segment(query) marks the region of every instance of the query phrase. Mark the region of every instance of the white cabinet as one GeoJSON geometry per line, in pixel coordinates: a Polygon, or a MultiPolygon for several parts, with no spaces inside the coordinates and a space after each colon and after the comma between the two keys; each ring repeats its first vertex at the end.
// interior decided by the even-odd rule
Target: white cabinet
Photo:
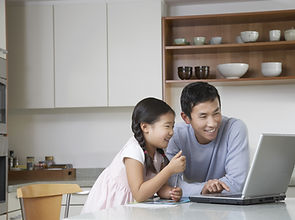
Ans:
{"type": "Polygon", "coordinates": [[[53,54],[54,49],[53,44],[53,8],[49,5],[27,5],[25,6],[11,6],[7,7],[7,26],[9,53],[8,68],[9,66],[9,90],[8,94],[9,106],[11,108],[54,108],[54,77],[53,54]]]}
{"type": "Polygon", "coordinates": [[[129,0],[125,1],[106,1],[71,2],[63,1],[43,4],[37,1],[20,5],[8,5],[8,12],[9,61],[8,65],[10,75],[9,82],[9,108],[48,108],[118,106],[133,106],[142,98],[150,96],[162,98],[161,49],[161,20],[162,4],[160,0],[140,1],[129,0]]]}
{"type": "Polygon", "coordinates": [[[0,58],[2,58],[6,59],[6,15],[5,4],[5,0],[0,0],[0,58]]]}
{"type": "Polygon", "coordinates": [[[0,215],[0,220],[6,220],[6,216],[8,215],[4,214],[6,215],[0,215]]]}
{"type": "Polygon", "coordinates": [[[106,4],[98,2],[89,3],[69,4],[67,3],[54,5],[55,63],[55,107],[80,107],[107,106],[107,49],[106,4]]]}
{"type": "Polygon", "coordinates": [[[108,3],[108,41],[109,87],[109,106],[132,106],[145,97],[152,96],[162,98],[161,55],[161,14],[162,8],[161,1],[116,1],[108,3]]]}

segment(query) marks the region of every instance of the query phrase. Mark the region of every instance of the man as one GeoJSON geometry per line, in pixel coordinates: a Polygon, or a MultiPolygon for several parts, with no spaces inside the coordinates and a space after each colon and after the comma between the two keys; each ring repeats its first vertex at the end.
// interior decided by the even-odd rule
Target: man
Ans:
{"type": "MultiPolygon", "coordinates": [[[[173,137],[170,139],[166,153],[169,160],[178,152],[182,149],[182,154],[186,156],[186,168],[184,172],[182,178],[178,178],[178,184],[183,190],[183,196],[189,196],[199,194],[219,193],[224,191],[237,192],[241,192],[249,169],[249,153],[247,129],[245,124],[241,120],[226,117],[221,115],[221,108],[220,97],[216,88],[208,83],[202,82],[188,84],[183,90],[181,96],[181,116],[184,121],[175,125],[173,137]]],[[[173,180],[172,184],[177,181],[173,180]]]]}

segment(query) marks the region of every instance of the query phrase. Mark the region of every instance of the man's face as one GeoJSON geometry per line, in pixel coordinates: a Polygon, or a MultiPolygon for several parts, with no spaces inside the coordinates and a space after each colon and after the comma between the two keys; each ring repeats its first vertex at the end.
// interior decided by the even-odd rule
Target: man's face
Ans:
{"type": "Polygon", "coordinates": [[[218,133],[218,130],[220,126],[222,118],[220,106],[218,99],[217,97],[214,101],[209,101],[201,103],[198,104],[193,107],[191,114],[191,119],[186,115],[182,112],[181,115],[183,119],[187,124],[191,124],[192,128],[194,129],[195,135],[197,139],[200,144],[207,144],[216,138],[218,133]]]}

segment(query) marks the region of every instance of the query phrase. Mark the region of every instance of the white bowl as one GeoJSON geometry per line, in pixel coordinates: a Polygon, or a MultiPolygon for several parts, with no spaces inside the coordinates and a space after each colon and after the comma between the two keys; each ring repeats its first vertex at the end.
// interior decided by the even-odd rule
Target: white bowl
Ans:
{"type": "Polygon", "coordinates": [[[264,76],[277,76],[281,74],[282,70],[282,63],[280,62],[264,62],[262,63],[261,64],[261,71],[264,76]]]}
{"type": "Polygon", "coordinates": [[[201,45],[205,44],[206,37],[194,37],[193,40],[195,45],[201,45]]]}
{"type": "Polygon", "coordinates": [[[284,34],[285,38],[286,42],[287,41],[295,40],[295,29],[288,29],[290,30],[285,30],[284,34]]]}
{"type": "Polygon", "coordinates": [[[186,38],[176,38],[175,40],[174,38],[174,42],[177,46],[178,45],[186,44],[186,38]]]}
{"type": "Polygon", "coordinates": [[[243,42],[256,42],[256,40],[257,40],[259,36],[259,32],[255,31],[243,31],[245,32],[241,32],[240,34],[243,42]]]}
{"type": "Polygon", "coordinates": [[[218,36],[216,37],[212,37],[210,41],[210,44],[221,44],[222,40],[222,37],[218,36]]]}
{"type": "Polygon", "coordinates": [[[221,64],[217,65],[217,68],[220,73],[226,78],[231,79],[235,79],[239,78],[244,75],[247,71],[249,67],[249,65],[245,63],[224,63],[226,64],[221,64]]]}

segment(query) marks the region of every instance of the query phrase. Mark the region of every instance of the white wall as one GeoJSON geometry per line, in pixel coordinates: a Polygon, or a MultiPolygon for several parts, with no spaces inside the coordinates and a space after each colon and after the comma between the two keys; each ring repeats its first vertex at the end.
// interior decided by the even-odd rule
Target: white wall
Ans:
{"type": "Polygon", "coordinates": [[[132,108],[128,107],[122,108],[91,108],[38,110],[14,111],[9,111],[8,123],[9,149],[15,150],[15,154],[20,157],[20,162],[25,163],[25,156],[35,156],[35,161],[44,160],[45,155],[53,155],[56,163],[71,163],[77,168],[106,167],[111,161],[114,156],[128,140],[131,135],[131,120],[132,108]]]}
{"type": "MultiPolygon", "coordinates": [[[[104,167],[108,165],[114,156],[125,143],[132,134],[130,128],[132,107],[128,108],[101,108],[69,109],[9,111],[8,123],[9,137],[9,145],[10,149],[14,149],[16,154],[20,157],[20,161],[24,162],[26,156],[35,156],[37,160],[42,160],[47,155],[54,155],[56,163],[73,163],[74,167],[80,168],[95,167],[104,167]]],[[[258,85],[244,86],[218,86],[222,100],[222,110],[225,115],[240,118],[247,124],[249,132],[249,137],[251,149],[251,155],[255,149],[260,132],[278,132],[295,133],[295,84],[289,85],[266,85],[262,86],[258,85]]],[[[175,6],[168,8],[167,13],[172,15],[200,14],[268,10],[295,8],[295,2],[284,0],[272,1],[256,1],[220,4],[204,4],[188,6],[175,6]]],[[[179,96],[182,88],[177,87],[173,87],[171,91],[176,96],[172,101],[172,106],[179,114],[179,96]]],[[[181,120],[178,116],[177,121],[181,120]]]]}

